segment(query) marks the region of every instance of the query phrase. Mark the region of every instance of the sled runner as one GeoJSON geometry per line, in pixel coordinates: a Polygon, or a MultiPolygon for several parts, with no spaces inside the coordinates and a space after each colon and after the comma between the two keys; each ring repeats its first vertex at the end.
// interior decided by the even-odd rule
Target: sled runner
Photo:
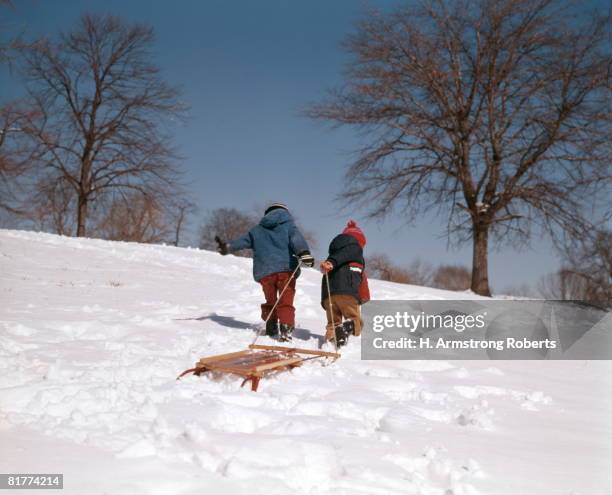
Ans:
{"type": "Polygon", "coordinates": [[[186,370],[178,376],[177,380],[187,374],[192,373],[197,376],[207,372],[215,372],[239,375],[243,377],[242,388],[249,380],[251,383],[251,391],[257,391],[260,379],[268,375],[288,370],[299,366],[306,361],[321,358],[331,358],[335,360],[340,357],[339,353],[280,346],[251,344],[247,350],[207,357],[200,359],[194,368],[186,370]]]}

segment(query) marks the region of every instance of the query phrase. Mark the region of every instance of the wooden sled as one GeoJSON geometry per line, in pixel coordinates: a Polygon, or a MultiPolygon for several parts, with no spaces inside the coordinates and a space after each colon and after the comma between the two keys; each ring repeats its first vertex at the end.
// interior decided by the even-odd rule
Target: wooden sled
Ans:
{"type": "Polygon", "coordinates": [[[260,379],[264,376],[297,367],[308,360],[326,357],[336,359],[340,357],[338,353],[271,345],[257,345],[253,344],[246,350],[207,357],[199,360],[195,367],[184,371],[178,376],[177,380],[187,374],[192,373],[197,376],[209,371],[234,374],[244,377],[241,387],[251,380],[251,391],[257,391],[260,379]]]}

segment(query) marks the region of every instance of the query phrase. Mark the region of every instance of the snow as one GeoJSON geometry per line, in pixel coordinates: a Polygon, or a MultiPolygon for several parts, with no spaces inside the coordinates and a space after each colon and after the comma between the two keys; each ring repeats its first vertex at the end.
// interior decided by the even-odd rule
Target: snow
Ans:
{"type": "MultiPolygon", "coordinates": [[[[70,238],[27,232],[0,230],[0,472],[64,472],[64,493],[71,494],[386,494],[456,495],[539,494],[594,495],[612,493],[612,402],[609,394],[612,365],[604,361],[360,361],[359,341],[354,338],[334,365],[310,361],[294,371],[263,380],[257,393],[241,387],[237,377],[188,377],[176,382],[175,376],[204,356],[244,349],[252,340],[259,321],[260,287],[252,281],[250,260],[192,249],[70,238]]],[[[307,269],[298,282],[296,339],[301,347],[319,347],[325,317],[319,305],[319,274],[307,269]]],[[[371,281],[372,296],[379,299],[453,299],[478,297],[421,287],[371,281]]]]}

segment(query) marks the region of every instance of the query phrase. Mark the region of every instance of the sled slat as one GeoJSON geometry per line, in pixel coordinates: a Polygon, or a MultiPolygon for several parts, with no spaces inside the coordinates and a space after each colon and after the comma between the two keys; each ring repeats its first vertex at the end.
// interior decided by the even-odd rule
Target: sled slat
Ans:
{"type": "Polygon", "coordinates": [[[209,367],[219,369],[226,368],[243,369],[247,370],[252,369],[260,365],[276,362],[284,356],[274,353],[251,353],[253,354],[242,356],[232,357],[218,361],[216,361],[209,363],[209,367]]]}
{"type": "Polygon", "coordinates": [[[224,364],[213,364],[206,367],[211,371],[223,372],[241,374],[248,374],[257,371],[257,366],[253,365],[235,365],[232,363],[228,363],[224,364]]]}
{"type": "Polygon", "coordinates": [[[217,368],[213,367],[211,368],[207,368],[207,371],[236,374],[242,376],[251,376],[254,372],[252,368],[236,368],[227,366],[229,367],[223,367],[217,368]]]}
{"type": "Polygon", "coordinates": [[[234,367],[251,366],[256,363],[261,361],[261,357],[250,354],[246,354],[248,355],[230,357],[208,363],[212,367],[223,367],[230,366],[234,367]]]}
{"type": "Polygon", "coordinates": [[[264,371],[272,370],[276,368],[283,368],[287,366],[295,365],[303,360],[299,358],[290,358],[292,359],[277,360],[253,366],[233,366],[230,364],[218,366],[212,366],[206,369],[212,371],[234,373],[244,375],[263,372],[264,371]]]}
{"type": "Polygon", "coordinates": [[[337,353],[325,351],[320,351],[312,349],[306,349],[282,346],[266,345],[253,344],[248,346],[251,349],[257,349],[277,351],[282,351],[294,353],[316,355],[322,356],[339,358],[341,355],[337,353]]]}
{"type": "Polygon", "coordinates": [[[212,356],[205,358],[201,358],[199,361],[200,364],[205,364],[214,362],[241,355],[248,354],[249,352],[248,350],[244,350],[242,351],[241,351],[212,356]]]}
{"type": "Polygon", "coordinates": [[[279,367],[284,367],[302,361],[302,358],[294,358],[286,359],[279,361],[273,362],[266,364],[259,365],[254,368],[258,372],[279,367]]]}
{"type": "Polygon", "coordinates": [[[276,356],[274,357],[269,357],[265,359],[258,360],[251,363],[247,366],[241,366],[241,368],[247,368],[247,367],[254,370],[258,370],[260,367],[265,366],[276,363],[283,359],[283,356],[276,356]]]}

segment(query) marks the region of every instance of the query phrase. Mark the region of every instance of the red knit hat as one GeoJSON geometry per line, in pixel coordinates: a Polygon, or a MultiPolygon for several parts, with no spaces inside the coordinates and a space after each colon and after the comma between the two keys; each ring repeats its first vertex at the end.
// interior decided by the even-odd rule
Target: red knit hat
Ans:
{"type": "Polygon", "coordinates": [[[366,245],[366,238],[362,230],[359,228],[354,220],[350,220],[347,224],[346,228],[344,229],[342,233],[354,237],[362,248],[366,245]]]}

